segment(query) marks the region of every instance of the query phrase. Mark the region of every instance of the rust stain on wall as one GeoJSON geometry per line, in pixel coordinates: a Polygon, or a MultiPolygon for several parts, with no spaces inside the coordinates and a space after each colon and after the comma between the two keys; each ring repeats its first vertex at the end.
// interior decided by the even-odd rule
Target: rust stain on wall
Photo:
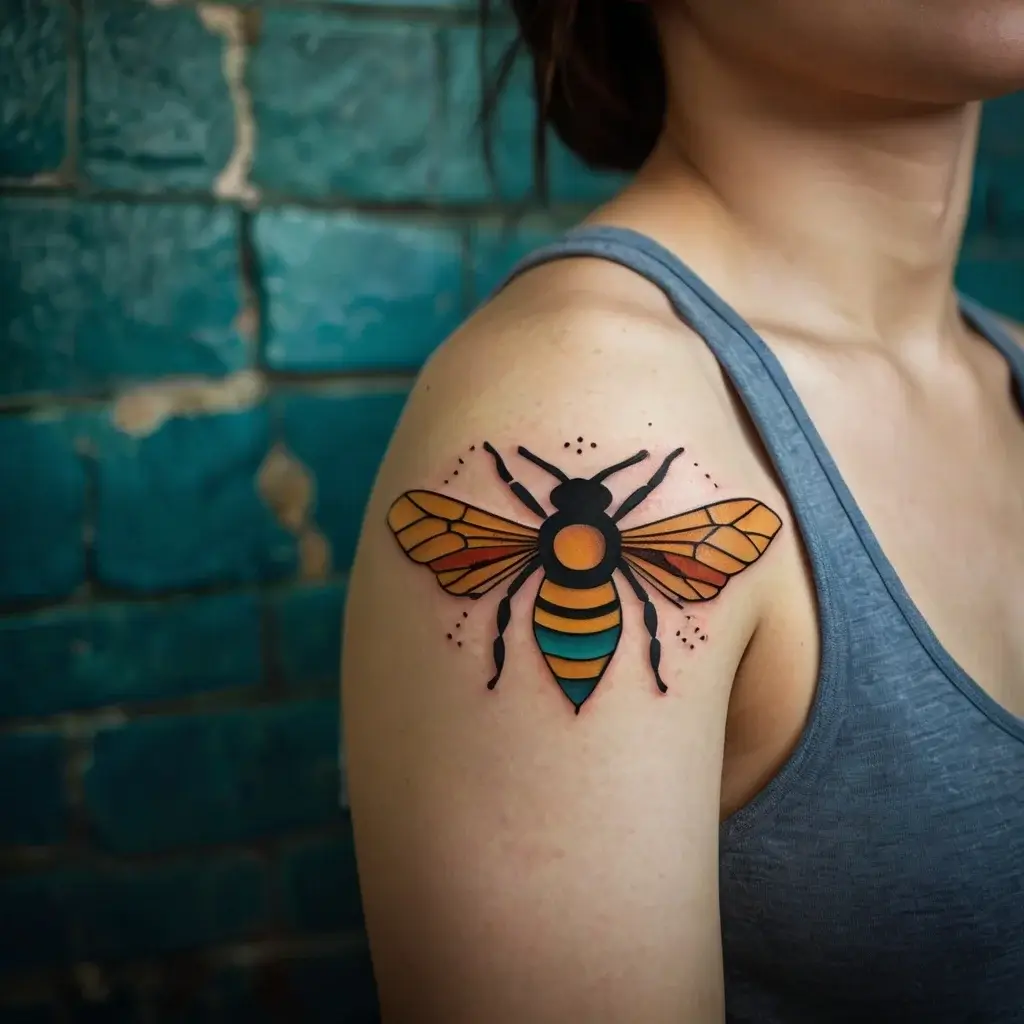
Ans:
{"type": "Polygon", "coordinates": [[[297,538],[300,564],[300,577],[306,580],[323,580],[331,571],[332,553],[330,545],[313,520],[312,513],[315,500],[315,478],[305,465],[283,444],[277,444],[271,449],[260,468],[257,479],[258,493],[282,526],[297,538]]]}

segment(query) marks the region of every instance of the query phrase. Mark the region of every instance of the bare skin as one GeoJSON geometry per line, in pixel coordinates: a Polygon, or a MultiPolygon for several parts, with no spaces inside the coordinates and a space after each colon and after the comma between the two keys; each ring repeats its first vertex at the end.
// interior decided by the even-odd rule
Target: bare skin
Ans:
{"type": "MultiPolygon", "coordinates": [[[[753,429],[702,341],[679,322],[657,289],[627,271],[598,261],[574,260],[542,267],[521,277],[451,338],[422,374],[378,480],[352,581],[347,622],[344,702],[351,789],[371,942],[386,1021],[722,1021],[724,1012],[717,898],[717,825],[764,786],[796,744],[813,699],[820,657],[815,597],[798,528],[753,429]],[[552,459],[579,433],[601,445],[574,463],[590,473],[643,447],[660,457],[682,443],[701,465],[675,468],[627,527],[725,497],[750,495],[777,511],[785,525],[766,556],[700,612],[710,640],[686,658],[665,653],[663,697],[650,683],[640,606],[623,595],[623,638],[595,697],[573,717],[532,644],[528,617],[537,582],[527,585],[507,637],[508,661],[497,690],[487,692],[495,596],[475,604],[461,649],[446,647],[445,630],[463,608],[400,556],[383,522],[389,503],[410,487],[439,487],[457,453],[466,458],[456,494],[497,514],[527,521],[522,505],[468,449],[484,437],[511,453],[519,443],[552,459]]],[[[675,251],[758,330],[779,357],[907,591],[951,655],[999,704],[1024,716],[1024,543],[1018,526],[1024,516],[1024,432],[1004,361],[958,318],[951,282],[968,197],[978,98],[1024,86],[1024,3],[935,4],[926,33],[917,32],[918,4],[888,4],[878,24],[859,18],[860,0],[831,5],[842,33],[793,0],[728,4],[658,4],[671,85],[670,115],[662,145],[633,185],[589,220],[638,229],[675,251]],[[807,69],[787,48],[797,36],[818,61],[807,69]],[[900,81],[887,70],[903,46],[900,81]]],[[[636,467],[614,484],[619,496],[641,483],[651,467],[636,467]]],[[[541,497],[551,483],[527,467],[521,477],[541,497]]]]}

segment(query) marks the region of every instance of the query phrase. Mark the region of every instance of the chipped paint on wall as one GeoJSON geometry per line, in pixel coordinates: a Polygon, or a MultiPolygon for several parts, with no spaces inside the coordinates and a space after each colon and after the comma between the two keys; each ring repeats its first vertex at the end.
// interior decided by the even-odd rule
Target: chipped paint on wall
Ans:
{"type": "Polygon", "coordinates": [[[249,46],[258,34],[260,13],[221,5],[201,4],[197,9],[197,14],[206,30],[224,37],[222,68],[234,111],[235,129],[235,142],[230,158],[214,183],[213,193],[224,199],[233,199],[247,205],[254,205],[259,198],[259,191],[249,179],[253,163],[256,143],[256,128],[251,94],[246,83],[245,77],[249,46]]]}
{"type": "Polygon", "coordinates": [[[262,499],[271,509],[282,526],[297,538],[299,551],[299,570],[302,580],[317,580],[326,578],[331,569],[332,555],[330,544],[313,519],[316,481],[309,469],[284,444],[277,444],[269,452],[260,469],[258,476],[258,490],[262,499]]]}
{"type": "Polygon", "coordinates": [[[123,432],[136,437],[144,437],[153,433],[167,420],[174,417],[203,415],[251,408],[263,399],[266,393],[266,382],[262,374],[248,369],[219,380],[199,379],[182,379],[160,382],[138,387],[124,393],[115,401],[112,415],[115,426],[123,432]]]}

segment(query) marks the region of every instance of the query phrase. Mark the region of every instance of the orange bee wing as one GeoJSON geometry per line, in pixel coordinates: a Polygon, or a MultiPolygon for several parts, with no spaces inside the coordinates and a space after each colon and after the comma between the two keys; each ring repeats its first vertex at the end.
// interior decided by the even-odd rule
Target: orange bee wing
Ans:
{"type": "Polygon", "coordinates": [[[780,518],[769,508],[757,500],[746,498],[726,500],[648,524],[622,531],[622,555],[628,565],[651,585],[675,603],[709,600],[717,595],[731,577],[743,571],[764,553],[782,525],[780,518]]]}
{"type": "Polygon", "coordinates": [[[388,512],[387,522],[406,555],[415,562],[429,567],[445,591],[456,596],[478,598],[523,568],[537,552],[538,534],[537,530],[432,491],[416,490],[406,492],[393,503],[388,512]]]}

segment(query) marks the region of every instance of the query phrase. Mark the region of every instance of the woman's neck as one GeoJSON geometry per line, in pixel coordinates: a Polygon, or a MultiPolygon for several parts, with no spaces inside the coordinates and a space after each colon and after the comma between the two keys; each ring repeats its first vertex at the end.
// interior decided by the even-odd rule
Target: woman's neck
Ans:
{"type": "Polygon", "coordinates": [[[979,106],[894,110],[870,99],[831,96],[827,101],[805,84],[745,76],[692,32],[673,55],[668,116],[664,139],[638,184],[658,191],[668,222],[678,217],[681,233],[695,204],[701,208],[700,221],[717,223],[728,240],[731,272],[740,274],[745,298],[762,321],[782,316],[797,299],[804,313],[799,319],[817,334],[827,322],[830,334],[889,345],[947,338],[956,319],[951,282],[969,202],[979,106]],[[681,199],[675,215],[666,199],[675,190],[681,199]]]}

